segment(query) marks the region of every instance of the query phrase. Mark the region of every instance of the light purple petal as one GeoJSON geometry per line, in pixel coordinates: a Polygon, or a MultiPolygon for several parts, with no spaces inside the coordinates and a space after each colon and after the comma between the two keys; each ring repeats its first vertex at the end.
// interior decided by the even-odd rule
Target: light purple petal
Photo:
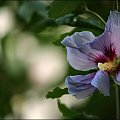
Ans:
{"type": "Polygon", "coordinates": [[[88,51],[89,54],[86,54],[77,49],[72,48],[68,47],[66,47],[67,49],[67,59],[69,63],[74,69],[81,70],[85,71],[86,70],[94,69],[98,67],[97,65],[99,62],[103,63],[107,61],[107,57],[100,51],[95,50],[95,49],[90,52],[88,51]]]}
{"type": "Polygon", "coordinates": [[[87,43],[91,45],[91,48],[101,51],[106,57],[112,60],[113,60],[116,55],[115,47],[113,43],[111,43],[111,32],[105,31],[103,34],[98,37],[94,38],[96,39],[92,41],[93,42],[87,43]]]}
{"type": "Polygon", "coordinates": [[[86,97],[91,95],[95,90],[96,88],[95,87],[91,85],[91,82],[95,75],[95,73],[93,73],[86,75],[82,75],[70,76],[66,78],[65,83],[66,84],[68,88],[68,92],[72,95],[79,99],[82,99],[86,97]]]}
{"type": "Polygon", "coordinates": [[[75,95],[76,98],[79,99],[84,99],[86,97],[91,96],[96,89],[95,87],[91,86],[89,86],[89,88],[82,91],[75,95]]]}
{"type": "Polygon", "coordinates": [[[107,61],[105,56],[102,52],[91,48],[90,44],[85,44],[89,41],[92,41],[95,37],[91,32],[85,31],[83,32],[77,32],[74,34],[70,36],[68,36],[61,42],[66,46],[67,50],[67,59],[69,63],[74,69],[81,70],[88,70],[92,69],[97,68],[97,63],[102,61],[102,62],[106,62],[107,61]]]}
{"type": "Polygon", "coordinates": [[[74,47],[78,48],[82,47],[83,43],[85,43],[95,39],[95,37],[91,32],[87,31],[82,31],[84,32],[75,32],[73,35],[65,37],[63,41],[61,43],[66,46],[69,47],[74,47]]]}
{"type": "Polygon", "coordinates": [[[91,82],[91,79],[93,79],[96,73],[89,73],[91,74],[83,75],[79,75],[73,76],[69,76],[70,80],[69,82],[71,83],[82,84],[82,83],[85,84],[83,83],[88,84],[92,83],[91,82]]]}
{"type": "Polygon", "coordinates": [[[75,32],[73,35],[65,37],[63,41],[61,43],[67,47],[73,48],[76,49],[85,54],[89,54],[92,50],[90,46],[91,45],[85,44],[87,45],[84,45],[85,43],[91,41],[95,39],[95,37],[92,33],[87,31],[82,31],[84,32],[75,32]]]}
{"type": "Polygon", "coordinates": [[[116,55],[119,56],[120,54],[120,12],[116,11],[111,11],[109,16],[108,19],[105,30],[105,32],[90,43],[91,47],[98,50],[102,51],[109,59],[113,60],[116,55]]]}
{"type": "Polygon", "coordinates": [[[109,60],[108,57],[107,57],[100,51],[94,49],[87,55],[89,56],[89,60],[94,61],[97,65],[100,61],[100,63],[104,63],[108,61],[109,60]]]}
{"type": "Polygon", "coordinates": [[[116,11],[111,11],[109,16],[108,19],[106,26],[106,31],[110,31],[111,35],[111,43],[115,49],[117,55],[119,56],[120,54],[120,12],[116,11]]]}
{"type": "Polygon", "coordinates": [[[105,49],[109,49],[110,45],[110,32],[104,32],[103,34],[98,37],[97,37],[92,41],[90,43],[91,47],[98,50],[103,52],[103,53],[107,50],[105,49]]]}
{"type": "Polygon", "coordinates": [[[114,31],[116,29],[120,30],[120,11],[119,13],[116,9],[115,11],[110,11],[110,15],[109,15],[108,19],[105,30],[108,31],[114,31]]]}
{"type": "Polygon", "coordinates": [[[111,32],[111,43],[113,46],[115,50],[116,55],[119,56],[120,56],[120,30],[115,30],[111,32]]]}
{"type": "Polygon", "coordinates": [[[73,48],[67,47],[67,59],[70,65],[75,69],[80,70],[84,70],[82,71],[87,70],[93,69],[97,67],[97,65],[94,61],[90,60],[89,61],[89,57],[90,56],[86,55],[78,50],[73,48]]]}
{"type": "Polygon", "coordinates": [[[109,76],[107,72],[105,71],[99,70],[96,74],[91,83],[93,86],[97,88],[100,92],[104,94],[104,96],[109,96],[109,92],[110,86],[109,76]]]}
{"type": "Polygon", "coordinates": [[[119,70],[116,74],[116,75],[113,79],[116,84],[120,85],[120,72],[119,70]]]}

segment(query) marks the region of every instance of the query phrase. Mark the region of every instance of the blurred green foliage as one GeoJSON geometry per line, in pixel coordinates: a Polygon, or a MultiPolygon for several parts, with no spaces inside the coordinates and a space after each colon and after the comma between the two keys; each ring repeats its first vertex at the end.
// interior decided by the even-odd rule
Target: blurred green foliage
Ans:
{"type": "Polygon", "coordinates": [[[81,112],[80,114],[80,112],[76,110],[70,109],[58,99],[57,101],[58,105],[58,107],[60,111],[63,115],[65,118],[77,119],[81,118],[82,119],[95,119],[93,120],[99,119],[97,116],[93,115],[86,114],[85,112],[81,112]]]}
{"type": "Polygon", "coordinates": [[[64,1],[54,0],[52,4],[49,9],[48,13],[49,17],[57,19],[58,18],[66,15],[72,12],[73,12],[76,8],[77,7],[82,3],[80,1],[76,0],[72,1],[74,0],[68,0],[70,1],[66,0],[64,1]]]}
{"type": "MultiPolygon", "coordinates": [[[[92,0],[53,0],[55,1],[49,0],[18,0],[14,1],[4,0],[0,0],[0,8],[7,7],[13,12],[15,17],[16,25],[13,31],[11,31],[1,38],[0,65],[0,118],[3,118],[9,114],[13,114],[13,110],[11,104],[11,100],[14,95],[22,95],[32,86],[29,82],[29,78],[27,78],[26,73],[26,68],[21,61],[14,60],[12,64],[10,61],[12,59],[12,55],[9,60],[10,50],[14,52],[14,45],[17,38],[21,32],[26,33],[26,32],[32,34],[38,41],[38,43],[42,43],[51,45],[53,44],[59,47],[63,45],[61,43],[61,42],[65,36],[73,34],[75,32],[85,31],[89,31],[93,32],[96,36],[100,35],[104,30],[105,25],[103,21],[106,21],[110,10],[114,9],[113,1],[107,0],[96,0],[98,1],[92,0]],[[68,26],[73,28],[71,31],[62,33],[61,35],[59,31],[57,31],[59,27],[64,27],[68,26]]],[[[62,103],[58,99],[58,108],[65,118],[76,118],[80,119],[85,118],[85,119],[96,118],[97,115],[99,119],[100,118],[106,118],[115,119],[115,101],[114,88],[112,85],[111,90],[111,97],[104,97],[96,92],[92,97],[88,104],[85,108],[81,108],[78,106],[73,106],[72,108],[68,108],[62,103]]],[[[60,80],[60,81],[56,79],[56,83],[49,86],[50,89],[53,89],[53,92],[48,92],[47,98],[60,98],[62,95],[67,94],[67,88],[63,89],[56,87],[64,83],[64,79],[60,80]]],[[[94,71],[95,70],[87,71],[77,71],[72,68],[68,65],[68,71],[65,77],[69,75],[82,74],[86,74],[94,71]]],[[[60,48],[65,52],[65,47],[60,48]]],[[[49,91],[47,88],[45,92],[49,91]]]]}

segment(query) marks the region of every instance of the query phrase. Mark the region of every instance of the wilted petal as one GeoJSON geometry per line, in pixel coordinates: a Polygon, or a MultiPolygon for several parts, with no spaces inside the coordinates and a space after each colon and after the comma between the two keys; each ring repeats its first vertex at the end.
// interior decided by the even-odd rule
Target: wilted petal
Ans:
{"type": "Polygon", "coordinates": [[[78,50],[73,48],[67,47],[67,59],[69,63],[74,69],[81,70],[88,70],[93,69],[97,67],[96,63],[94,61],[90,60],[88,55],[86,55],[78,50]]]}
{"type": "Polygon", "coordinates": [[[91,85],[91,82],[95,75],[95,73],[93,73],[86,75],[82,75],[70,76],[66,78],[65,84],[66,84],[68,88],[68,92],[72,95],[76,96],[78,98],[84,98],[92,94],[96,88],[95,87],[91,85]]]}
{"type": "Polygon", "coordinates": [[[108,73],[105,71],[99,70],[96,74],[91,83],[94,87],[98,88],[99,91],[105,95],[103,96],[109,96],[110,83],[108,73]]]}

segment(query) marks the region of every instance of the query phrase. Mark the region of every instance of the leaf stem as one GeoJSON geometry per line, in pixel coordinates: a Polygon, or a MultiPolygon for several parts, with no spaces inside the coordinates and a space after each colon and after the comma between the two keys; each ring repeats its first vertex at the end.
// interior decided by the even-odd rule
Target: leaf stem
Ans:
{"type": "Polygon", "coordinates": [[[120,120],[120,114],[119,111],[120,113],[119,108],[119,91],[117,83],[115,86],[116,99],[116,119],[119,120],[120,120]]]}

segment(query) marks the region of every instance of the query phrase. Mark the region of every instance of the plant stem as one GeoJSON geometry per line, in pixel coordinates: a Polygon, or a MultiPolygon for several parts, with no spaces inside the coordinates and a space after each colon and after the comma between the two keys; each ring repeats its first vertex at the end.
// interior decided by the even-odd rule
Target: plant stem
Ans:
{"type": "Polygon", "coordinates": [[[93,14],[94,15],[100,19],[103,23],[105,26],[106,23],[102,17],[100,15],[93,11],[88,9],[86,2],[84,2],[84,6],[85,10],[86,11],[93,14]]]}
{"type": "Polygon", "coordinates": [[[86,9],[86,11],[91,13],[95,15],[97,17],[102,21],[104,25],[106,24],[102,17],[98,14],[93,11],[92,11],[88,9],[86,9]]]}
{"type": "Polygon", "coordinates": [[[120,114],[119,111],[120,113],[119,108],[119,91],[117,83],[115,86],[116,99],[116,119],[119,120],[120,120],[120,114]]]}
{"type": "Polygon", "coordinates": [[[118,0],[116,0],[116,8],[118,12],[118,0]]]}
{"type": "MultiPolygon", "coordinates": [[[[119,111],[120,113],[119,108],[119,91],[117,83],[115,87],[116,97],[116,119],[119,120],[120,120],[120,114],[119,111]]],[[[116,6],[117,12],[119,8],[117,7],[119,7],[118,4],[118,0],[116,0],[116,6]]]]}

